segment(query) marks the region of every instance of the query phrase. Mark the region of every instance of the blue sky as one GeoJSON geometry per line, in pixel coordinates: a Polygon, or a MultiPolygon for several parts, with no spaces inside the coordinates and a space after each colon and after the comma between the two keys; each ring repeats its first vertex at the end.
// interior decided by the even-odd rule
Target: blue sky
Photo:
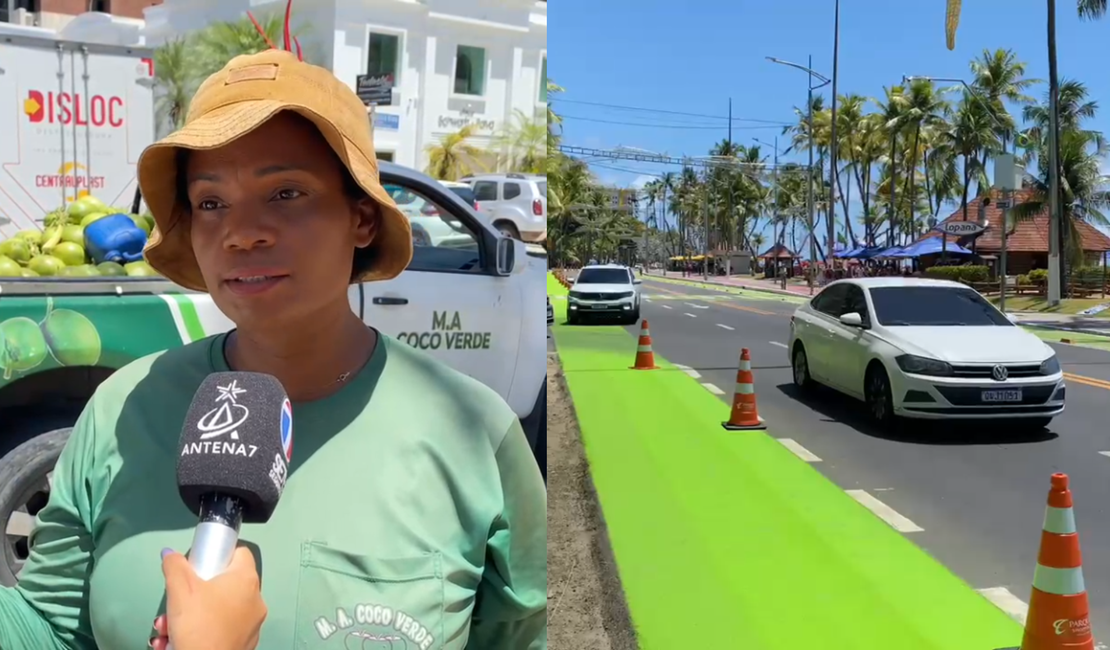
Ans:
{"type": "MultiPolygon", "coordinates": [[[[813,55],[813,70],[832,77],[834,1],[830,0],[763,1],[688,0],[681,2],[614,0],[560,0],[550,5],[549,77],[567,90],[554,105],[564,116],[564,144],[610,149],[621,145],[674,155],[705,155],[713,144],[727,137],[728,101],[732,97],[733,140],[751,146],[754,137],[771,144],[785,122],[794,121],[793,106],[805,106],[807,74],[766,60],[767,55],[803,64],[813,55]],[[656,112],[620,110],[574,102],[588,102],[717,116],[721,119],[696,118],[656,112]]],[[[1010,48],[1026,63],[1029,76],[1047,81],[1046,10],[1044,0],[965,0],[955,51],[947,50],[944,36],[945,0],[841,0],[838,93],[880,97],[883,87],[899,83],[903,74],[970,79],[969,62],[985,49],[1010,48]]],[[[1072,0],[1057,0],[1058,71],[1061,77],[1084,81],[1092,98],[1105,106],[1090,128],[1110,131],[1110,71],[1105,48],[1096,44],[1110,39],[1110,17],[1094,22],[1080,22],[1072,0]]],[[[676,167],[620,161],[606,161],[591,168],[603,182],[629,187],[676,167]]],[[[1030,94],[1041,100],[1048,82],[1035,87],[1030,94]]],[[[781,159],[802,162],[802,156],[789,155],[781,159]]]]}

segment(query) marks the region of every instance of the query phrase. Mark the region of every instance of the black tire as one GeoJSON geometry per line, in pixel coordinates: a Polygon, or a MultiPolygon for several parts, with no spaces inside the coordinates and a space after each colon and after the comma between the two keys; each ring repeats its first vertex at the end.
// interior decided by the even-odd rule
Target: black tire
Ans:
{"type": "Polygon", "coordinates": [[[632,312],[628,318],[628,324],[637,324],[640,320],[640,311],[639,306],[632,312]]]}
{"type": "Polygon", "coordinates": [[[517,240],[521,240],[521,236],[519,231],[515,224],[510,221],[500,221],[493,225],[505,236],[517,240]]]}
{"type": "Polygon", "coordinates": [[[885,370],[881,366],[873,365],[868,370],[865,377],[865,401],[869,415],[872,421],[885,429],[890,427],[896,420],[893,409],[892,393],[888,376],[885,370]]]}
{"type": "Polygon", "coordinates": [[[9,525],[15,512],[34,517],[47,503],[49,496],[48,476],[53,470],[61,453],[73,429],[68,427],[49,431],[36,436],[22,443],[0,459],[0,585],[15,586],[19,572],[27,557],[28,541],[24,535],[8,535],[9,525]]]}
{"type": "Polygon", "coordinates": [[[567,314],[567,318],[566,322],[570,325],[575,325],[579,324],[580,320],[577,312],[568,310],[567,314]]]}
{"type": "Polygon", "coordinates": [[[1015,419],[1013,428],[1032,434],[1037,434],[1041,433],[1049,426],[1054,417],[1043,417],[1041,418],[1015,419]]]}
{"type": "Polygon", "coordinates": [[[803,392],[810,392],[814,387],[814,382],[809,371],[808,362],[808,357],[804,348],[801,344],[795,346],[791,359],[792,361],[792,374],[794,385],[803,392]]]}

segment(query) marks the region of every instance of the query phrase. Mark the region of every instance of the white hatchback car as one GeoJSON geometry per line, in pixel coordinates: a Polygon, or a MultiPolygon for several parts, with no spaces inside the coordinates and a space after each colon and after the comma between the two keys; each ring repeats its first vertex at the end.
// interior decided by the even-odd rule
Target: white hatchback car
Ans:
{"type": "Polygon", "coordinates": [[[1052,348],[1011,321],[973,289],[952,281],[894,277],[840,280],[829,285],[813,299],[797,309],[791,320],[789,354],[796,386],[806,389],[815,381],[864,401],[873,420],[888,426],[900,417],[922,419],[1007,419],[1013,425],[1039,430],[1064,411],[1065,389],[1062,370],[1052,348]]]}
{"type": "Polygon", "coordinates": [[[592,265],[581,268],[569,291],[567,309],[567,323],[577,324],[590,317],[603,316],[616,316],[628,323],[636,323],[640,318],[640,286],[642,282],[628,267],[619,265],[592,265]]]}

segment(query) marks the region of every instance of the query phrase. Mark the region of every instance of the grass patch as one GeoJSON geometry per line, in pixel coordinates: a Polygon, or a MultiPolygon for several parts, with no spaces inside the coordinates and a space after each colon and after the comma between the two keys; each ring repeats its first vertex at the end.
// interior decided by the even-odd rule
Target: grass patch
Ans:
{"type": "MultiPolygon", "coordinates": [[[[1007,296],[1006,301],[1007,311],[1021,311],[1064,314],[1076,314],[1087,309],[1110,302],[1110,297],[1104,298],[1099,297],[1079,299],[1080,298],[1062,299],[1057,307],[1050,307],[1045,296],[1039,296],[1021,295],[1019,296],[1007,296]]],[[[1110,310],[1106,310],[1092,317],[1098,318],[1110,318],[1110,310]]],[[[999,299],[997,295],[988,297],[992,304],[998,307],[999,299]]]]}

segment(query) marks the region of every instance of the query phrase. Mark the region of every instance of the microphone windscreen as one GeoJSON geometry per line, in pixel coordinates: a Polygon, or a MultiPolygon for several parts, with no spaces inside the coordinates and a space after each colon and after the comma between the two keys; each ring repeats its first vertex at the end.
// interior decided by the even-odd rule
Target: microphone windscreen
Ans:
{"type": "Polygon", "coordinates": [[[186,416],[180,440],[177,473],[179,492],[186,505],[199,516],[201,497],[206,494],[219,493],[241,498],[244,508],[243,521],[247,523],[265,523],[273,513],[284,487],[291,459],[293,440],[291,404],[281,383],[271,375],[249,372],[223,372],[210,374],[198,388],[186,416]]]}

